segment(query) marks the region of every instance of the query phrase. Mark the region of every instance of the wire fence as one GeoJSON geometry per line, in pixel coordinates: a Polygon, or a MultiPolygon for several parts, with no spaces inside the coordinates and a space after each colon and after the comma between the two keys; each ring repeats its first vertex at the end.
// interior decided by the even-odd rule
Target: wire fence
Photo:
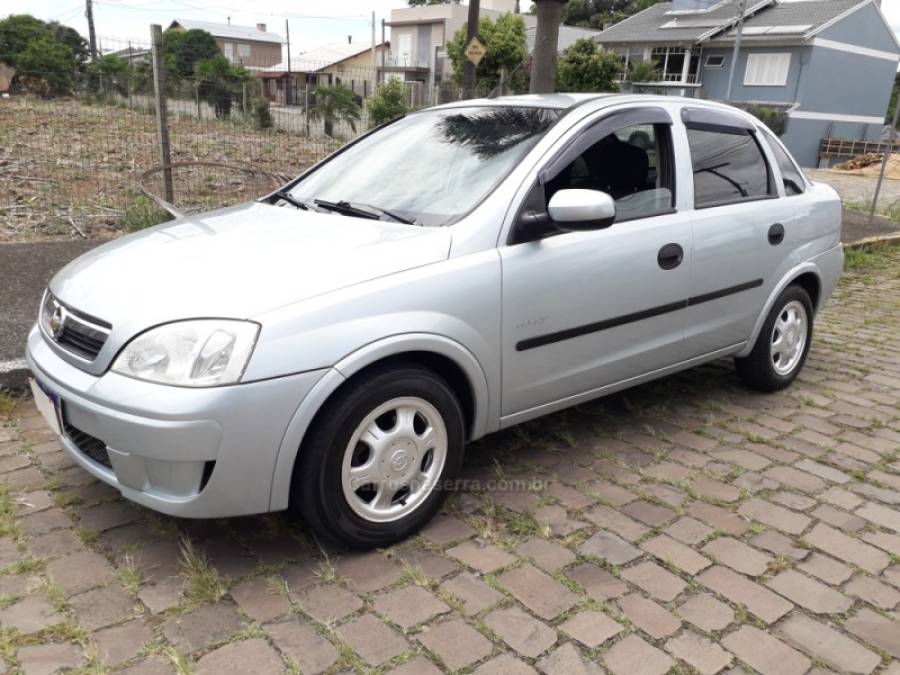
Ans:
{"type": "MultiPolygon", "coordinates": [[[[224,48],[224,59],[180,71],[180,64],[168,57],[164,58],[166,122],[169,140],[169,163],[174,191],[169,201],[184,213],[244,202],[266,193],[377,124],[371,108],[378,86],[392,77],[403,81],[402,107],[409,110],[461,99],[462,91],[451,71],[440,63],[437,72],[418,66],[408,67],[384,53],[374,62],[369,51],[337,61],[310,60],[302,54],[287,63],[271,53],[230,53],[224,48]]],[[[109,236],[145,227],[168,217],[152,197],[165,197],[166,167],[162,167],[151,44],[132,40],[100,38],[101,57],[74,72],[50,70],[14,75],[8,95],[0,97],[0,241],[69,237],[109,236]]],[[[476,94],[485,95],[503,84],[483,79],[476,84],[476,94]]],[[[521,93],[506,84],[502,93],[521,93]]]]}

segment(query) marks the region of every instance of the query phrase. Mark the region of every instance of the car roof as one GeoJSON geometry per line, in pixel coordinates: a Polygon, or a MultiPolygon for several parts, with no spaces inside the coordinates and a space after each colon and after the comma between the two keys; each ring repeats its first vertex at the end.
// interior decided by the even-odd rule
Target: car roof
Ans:
{"type": "Polygon", "coordinates": [[[567,110],[590,101],[604,101],[605,105],[624,103],[645,104],[651,102],[687,104],[692,107],[701,107],[726,111],[736,114],[757,123],[757,119],[744,110],[722,102],[667,95],[623,93],[564,93],[532,94],[462,100],[437,106],[431,109],[442,109],[479,106],[536,107],[563,110],[567,110]]]}

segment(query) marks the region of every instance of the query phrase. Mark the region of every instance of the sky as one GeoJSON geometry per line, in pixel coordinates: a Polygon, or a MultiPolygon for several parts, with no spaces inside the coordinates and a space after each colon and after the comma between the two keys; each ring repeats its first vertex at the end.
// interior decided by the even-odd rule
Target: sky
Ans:
{"type": "MultiPolygon", "coordinates": [[[[372,10],[376,13],[376,39],[380,40],[380,23],[382,18],[388,19],[392,8],[407,6],[404,0],[233,0],[94,0],[95,25],[98,36],[118,39],[108,41],[109,48],[121,48],[117,41],[128,40],[149,41],[149,23],[160,23],[164,27],[175,18],[211,21],[226,23],[229,16],[232,23],[251,26],[264,21],[269,29],[284,36],[284,20],[290,20],[292,53],[298,54],[307,49],[333,42],[346,40],[351,34],[357,43],[370,44],[372,10]]],[[[45,20],[57,20],[76,29],[86,36],[87,27],[84,15],[84,0],[3,0],[0,15],[8,13],[28,13],[45,20]]],[[[882,9],[893,29],[900,37],[900,0],[882,0],[882,9]]]]}
{"type": "MultiPolygon", "coordinates": [[[[391,9],[408,6],[404,0],[102,0],[93,0],[95,29],[98,36],[111,38],[100,43],[105,47],[120,48],[118,42],[130,39],[146,42],[150,40],[149,24],[158,23],[165,27],[175,18],[226,23],[230,16],[232,24],[254,26],[258,23],[267,23],[267,29],[284,37],[285,19],[289,19],[292,53],[297,54],[304,50],[332,42],[343,41],[352,34],[354,43],[371,44],[371,12],[376,12],[376,40],[381,41],[381,18],[389,19],[391,9]]],[[[9,13],[28,13],[44,20],[55,20],[72,27],[87,37],[87,24],[84,14],[85,0],[1,0],[0,17],[9,13]]]]}

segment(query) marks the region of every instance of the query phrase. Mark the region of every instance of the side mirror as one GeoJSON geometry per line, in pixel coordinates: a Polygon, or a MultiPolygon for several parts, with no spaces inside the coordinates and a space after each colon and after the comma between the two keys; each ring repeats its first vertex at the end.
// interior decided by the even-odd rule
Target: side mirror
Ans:
{"type": "Polygon", "coordinates": [[[610,226],[615,219],[616,209],[613,198],[608,194],[601,191],[585,189],[564,189],[556,192],[552,197],[548,205],[548,213],[553,222],[559,229],[569,231],[579,231],[601,229],[610,226]]]}

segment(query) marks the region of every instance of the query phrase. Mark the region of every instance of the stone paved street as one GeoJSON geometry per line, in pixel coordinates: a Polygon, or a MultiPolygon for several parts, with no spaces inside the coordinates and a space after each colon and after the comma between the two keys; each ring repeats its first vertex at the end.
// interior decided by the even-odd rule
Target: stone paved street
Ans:
{"type": "Polygon", "coordinates": [[[470,447],[465,473],[469,488],[454,495],[441,514],[421,535],[389,550],[350,555],[318,546],[303,527],[281,515],[214,521],[177,521],[129,504],[68,461],[28,401],[0,400],[0,611],[0,654],[10,672],[49,673],[66,668],[133,674],[196,673],[444,672],[651,675],[675,672],[792,674],[838,672],[900,675],[900,251],[896,248],[846,276],[819,322],[811,356],[798,382],[783,394],[753,394],[739,385],[730,362],[719,362],[486,438],[470,447]]]}

